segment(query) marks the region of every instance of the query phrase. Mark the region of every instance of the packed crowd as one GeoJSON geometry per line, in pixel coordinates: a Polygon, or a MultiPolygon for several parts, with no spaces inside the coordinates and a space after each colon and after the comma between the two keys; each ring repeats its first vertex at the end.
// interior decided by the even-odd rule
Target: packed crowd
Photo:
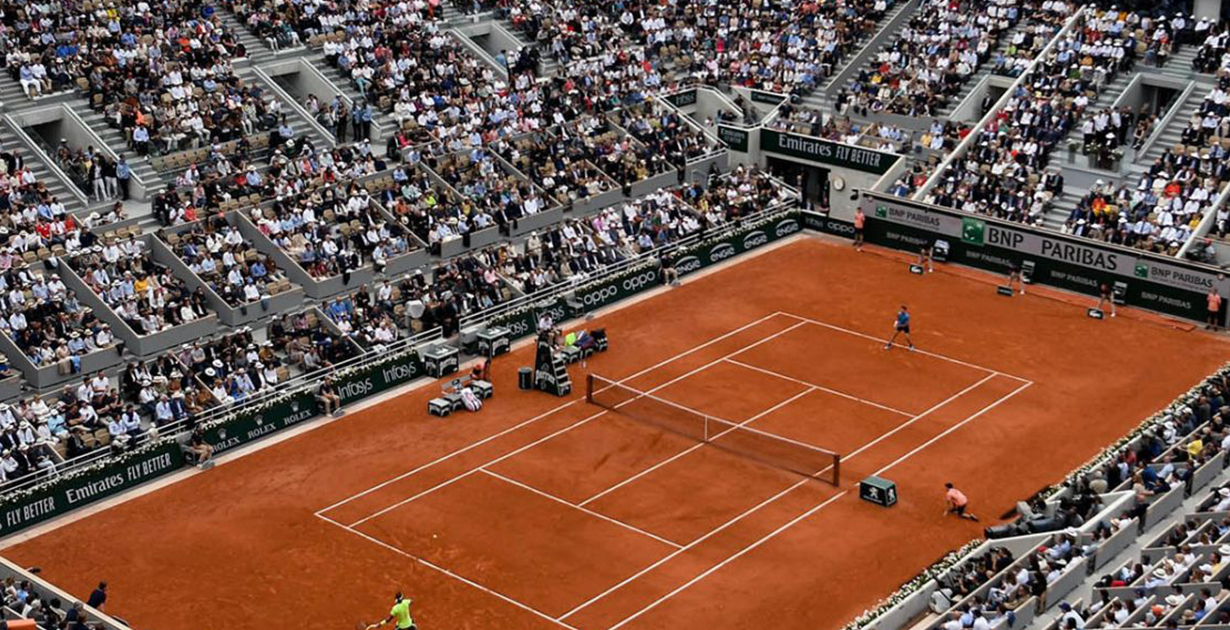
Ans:
{"type": "Polygon", "coordinates": [[[380,200],[393,216],[413,233],[426,242],[432,251],[438,251],[443,242],[462,238],[468,234],[496,225],[494,217],[472,204],[463,203],[450,187],[434,180],[425,167],[405,164],[396,167],[393,172],[394,187],[381,191],[380,200]]]}
{"type": "Polygon", "coordinates": [[[615,182],[587,159],[582,148],[575,144],[569,144],[550,134],[536,134],[497,145],[497,151],[512,165],[532,181],[538,183],[557,205],[564,205],[612,190],[617,187],[615,182]]]}
{"type": "Polygon", "coordinates": [[[68,211],[63,202],[51,193],[44,183],[39,182],[18,150],[0,150],[0,272],[9,269],[27,253],[36,254],[42,250],[72,253],[93,243],[94,237],[68,211]]]}
{"type": "Polygon", "coordinates": [[[925,0],[891,45],[877,53],[870,63],[851,82],[845,103],[862,112],[883,112],[911,116],[935,116],[991,56],[1002,35],[1021,18],[1020,0],[996,0],[986,3],[965,4],[948,0],[925,0]]]}
{"type": "MultiPolygon", "coordinates": [[[[369,142],[329,148],[316,148],[309,139],[298,140],[292,137],[293,132],[283,121],[281,129],[288,134],[278,142],[271,142],[267,164],[262,164],[256,152],[246,139],[241,139],[234,150],[225,153],[220,145],[213,145],[204,163],[190,165],[176,177],[176,186],[159,194],[153,201],[153,213],[165,226],[194,221],[226,204],[240,204],[242,199],[250,199],[249,203],[299,195],[362,178],[383,170],[384,163],[373,155],[369,142]]],[[[283,132],[275,130],[274,135],[281,138],[283,132]]]]}
{"type": "Polygon", "coordinates": [[[74,270],[90,289],[139,335],[149,335],[207,317],[211,314],[203,292],[191,290],[165,266],[154,261],[145,242],[134,238],[130,238],[97,245],[73,258],[71,264],[74,270]]]}
{"type": "Polygon", "coordinates": [[[115,338],[110,326],[98,318],[89,307],[82,304],[75,292],[69,289],[57,275],[47,273],[38,266],[21,266],[8,251],[0,252],[0,293],[0,330],[10,337],[35,366],[56,366],[64,373],[81,372],[80,358],[94,351],[114,346],[115,338]]]}
{"type": "Polygon", "coordinates": [[[475,149],[463,154],[451,154],[437,158],[433,157],[427,159],[426,164],[447,184],[460,195],[460,213],[467,216],[479,214],[491,217],[498,226],[506,226],[522,218],[536,214],[547,209],[549,201],[535,185],[508,169],[496,155],[487,149],[475,149]]]}
{"type": "Polygon", "coordinates": [[[628,253],[616,243],[602,241],[580,221],[572,219],[539,232],[530,233],[521,252],[514,251],[510,246],[502,251],[501,270],[510,283],[520,291],[527,294],[560,284],[577,284],[603,269],[627,259],[628,253]]]}
{"type": "Polygon", "coordinates": [[[340,275],[348,281],[350,274],[369,262],[378,271],[382,271],[390,259],[408,253],[417,243],[398,222],[388,220],[372,193],[356,182],[352,182],[343,189],[328,187],[287,198],[280,197],[269,207],[251,209],[250,216],[259,229],[313,277],[324,278],[340,275]]]}
{"type": "Polygon", "coordinates": [[[238,403],[285,380],[284,371],[279,371],[283,361],[269,341],[258,345],[251,329],[246,327],[237,332],[209,340],[186,344],[174,352],[175,358],[188,369],[214,401],[223,404],[238,403]]]}
{"type": "MultiPolygon", "coordinates": [[[[1015,90],[991,122],[980,131],[973,146],[955,160],[928,196],[931,202],[968,211],[1026,223],[1038,223],[1061,191],[1043,176],[1051,152],[1063,137],[1075,128],[1099,90],[1117,73],[1130,67],[1136,55],[1135,30],[1127,28],[1129,23],[1140,23],[1139,16],[1103,10],[1088,17],[1077,31],[1058,40],[1026,81],[1015,90]]],[[[1164,32],[1164,25],[1146,33],[1164,32]]]]}
{"type": "Polygon", "coordinates": [[[190,269],[210,286],[213,291],[231,306],[240,306],[270,297],[270,285],[285,279],[285,275],[279,270],[273,258],[258,251],[235,225],[230,224],[224,216],[216,215],[193,224],[190,229],[165,235],[173,250],[190,269]]]}
{"type": "Polygon", "coordinates": [[[386,347],[403,336],[398,320],[404,321],[404,304],[401,308],[399,318],[400,289],[383,281],[374,291],[365,285],[352,294],[335,298],[324,307],[324,312],[341,332],[366,349],[377,349],[386,347]]]}
{"type": "Polygon", "coordinates": [[[598,243],[620,248],[632,255],[640,254],[674,242],[687,236],[698,233],[705,228],[706,219],[672,192],[665,190],[660,190],[639,199],[626,201],[587,218],[587,222],[595,234],[598,243]]]}

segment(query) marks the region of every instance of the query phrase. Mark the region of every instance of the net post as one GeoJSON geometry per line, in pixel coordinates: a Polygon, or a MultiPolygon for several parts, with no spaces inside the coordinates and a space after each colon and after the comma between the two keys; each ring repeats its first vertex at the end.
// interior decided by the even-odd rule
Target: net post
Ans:
{"type": "Polygon", "coordinates": [[[586,374],[586,400],[588,404],[593,404],[594,377],[592,373],[586,374]]]}
{"type": "Polygon", "coordinates": [[[840,487],[840,475],[841,455],[836,453],[833,455],[834,461],[833,465],[834,475],[834,480],[833,482],[834,486],[840,487]]]}

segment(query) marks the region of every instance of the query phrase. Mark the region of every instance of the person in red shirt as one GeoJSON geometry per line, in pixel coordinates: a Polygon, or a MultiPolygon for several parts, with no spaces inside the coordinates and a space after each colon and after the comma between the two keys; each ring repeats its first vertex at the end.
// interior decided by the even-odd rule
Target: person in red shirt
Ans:
{"type": "Polygon", "coordinates": [[[1222,298],[1215,287],[1212,287],[1207,295],[1207,302],[1208,316],[1206,329],[1210,329],[1215,331],[1219,330],[1220,313],[1222,304],[1222,298]]]}
{"type": "Polygon", "coordinates": [[[953,484],[950,482],[945,484],[946,491],[945,502],[945,509],[944,514],[955,513],[961,518],[967,519],[975,522],[979,521],[978,517],[971,513],[967,512],[968,500],[965,494],[955,488],[953,484]]]}
{"type": "Polygon", "coordinates": [[[862,250],[864,239],[864,235],[865,215],[860,207],[856,211],[853,222],[854,228],[854,246],[856,250],[861,252],[862,250]]]}

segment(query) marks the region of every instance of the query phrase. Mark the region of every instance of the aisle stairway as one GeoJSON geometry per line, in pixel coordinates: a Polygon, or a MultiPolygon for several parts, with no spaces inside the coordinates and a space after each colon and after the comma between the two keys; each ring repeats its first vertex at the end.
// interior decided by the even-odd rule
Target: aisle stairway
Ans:
{"type": "Polygon", "coordinates": [[[137,179],[152,185],[157,189],[161,188],[161,177],[153,167],[147,157],[142,157],[130,148],[127,142],[125,132],[110,123],[102,113],[92,109],[84,98],[77,98],[67,103],[83,122],[114,152],[123,156],[137,179]]]}
{"type": "Polygon", "coordinates": [[[38,182],[43,183],[58,200],[62,202],[69,211],[75,213],[88,210],[87,205],[83,204],[74,193],[75,185],[58,177],[48,166],[38,152],[21,140],[20,136],[15,132],[6,116],[0,123],[0,146],[6,151],[16,151],[21,157],[25,164],[35,176],[38,182]]]}

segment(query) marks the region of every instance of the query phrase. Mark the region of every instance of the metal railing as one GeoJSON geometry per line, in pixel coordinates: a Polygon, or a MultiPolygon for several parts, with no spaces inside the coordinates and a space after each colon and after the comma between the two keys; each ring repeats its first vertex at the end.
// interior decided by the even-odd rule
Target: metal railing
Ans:
{"type": "Polygon", "coordinates": [[[482,321],[489,321],[532,307],[538,303],[551,300],[556,300],[574,291],[581,286],[600,283],[623,272],[643,265],[652,263],[664,254],[680,250],[708,239],[724,237],[736,232],[745,223],[754,222],[782,212],[794,202],[789,201],[776,204],[757,213],[723,225],[711,231],[694,233],[677,241],[642,252],[637,255],[615,263],[578,283],[569,283],[550,286],[478,312],[462,317],[461,322],[462,327],[473,325],[482,321]]]}
{"type": "Polygon", "coordinates": [[[1075,12],[1062,27],[1051,36],[1046,45],[1034,58],[1026,69],[1014,80],[1012,84],[988,110],[962,141],[948,155],[927,180],[910,198],[916,200],[922,201],[942,179],[955,161],[963,157],[978,139],[981,132],[999,113],[1013,96],[1020,89],[1063,38],[1082,24],[1088,8],[1082,7],[1075,12]]]}
{"type": "MultiPolygon", "coordinates": [[[[256,392],[241,402],[232,404],[221,403],[204,411],[191,419],[186,418],[158,427],[148,427],[141,437],[148,439],[152,432],[158,439],[171,438],[181,442],[195,426],[208,424],[222,419],[230,415],[238,415],[264,404],[310,390],[326,377],[345,370],[362,368],[375,365],[391,356],[407,350],[443,340],[442,330],[438,327],[418,334],[401,339],[381,347],[368,349],[355,356],[325,368],[297,375],[273,387],[256,392]]],[[[27,489],[100,462],[112,456],[112,452],[106,448],[99,449],[69,460],[45,473],[36,473],[0,487],[0,500],[8,493],[27,489]]]]}

